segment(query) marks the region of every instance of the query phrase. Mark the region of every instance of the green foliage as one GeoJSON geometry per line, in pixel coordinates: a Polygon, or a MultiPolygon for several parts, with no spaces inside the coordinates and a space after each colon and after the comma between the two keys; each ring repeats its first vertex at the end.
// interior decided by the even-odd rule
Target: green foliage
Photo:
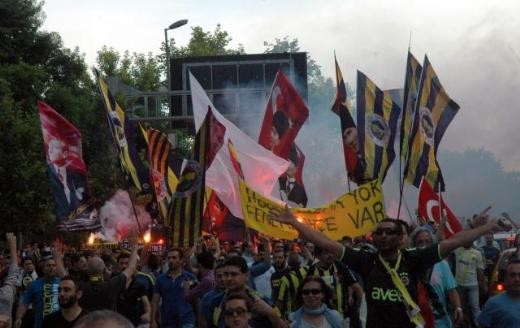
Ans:
{"type": "Polygon", "coordinates": [[[42,23],[41,2],[30,0],[0,0],[0,20],[2,24],[0,36],[0,141],[0,172],[2,179],[0,186],[0,209],[2,213],[0,223],[4,231],[21,231],[27,236],[35,236],[39,239],[55,237],[55,226],[54,205],[47,178],[47,165],[45,159],[41,129],[36,105],[38,100],[45,101],[75,125],[82,132],[84,160],[89,167],[91,192],[101,202],[110,194],[120,179],[110,142],[104,114],[97,95],[97,88],[87,73],[85,61],[78,49],[71,50],[63,47],[62,39],[58,34],[39,30],[42,23]]]}
{"type": "Polygon", "coordinates": [[[147,55],[139,53],[134,53],[130,56],[129,52],[126,50],[122,57],[119,52],[110,47],[104,46],[97,52],[97,67],[104,75],[118,78],[124,83],[141,91],[157,91],[161,84],[160,80],[161,74],[161,69],[159,57],[153,55],[150,51],[147,55]]]}
{"type": "Polygon", "coordinates": [[[242,44],[236,49],[229,49],[228,46],[232,40],[227,31],[222,30],[220,24],[218,24],[213,32],[208,31],[204,31],[202,27],[198,26],[192,28],[191,38],[187,46],[181,47],[176,47],[174,38],[170,39],[171,44],[170,48],[171,54],[174,57],[203,56],[225,55],[232,54],[241,54],[245,53],[242,44]]]}

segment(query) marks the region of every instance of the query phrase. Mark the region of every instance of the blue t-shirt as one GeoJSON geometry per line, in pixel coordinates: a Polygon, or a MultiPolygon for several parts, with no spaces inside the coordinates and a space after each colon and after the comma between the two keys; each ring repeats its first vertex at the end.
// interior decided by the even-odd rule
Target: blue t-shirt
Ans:
{"type": "Polygon", "coordinates": [[[161,323],[165,326],[180,327],[184,324],[195,324],[195,313],[192,305],[184,300],[184,290],[181,283],[186,280],[195,280],[196,278],[193,274],[186,271],[182,271],[181,275],[173,279],[168,273],[160,275],[157,279],[154,291],[154,293],[159,294],[162,300],[161,309],[161,323]]]}
{"type": "Polygon", "coordinates": [[[31,283],[29,287],[25,292],[23,299],[23,304],[27,306],[32,303],[34,312],[34,328],[40,328],[44,317],[59,310],[58,295],[58,289],[60,281],[59,277],[55,277],[50,281],[48,281],[44,278],[39,278],[31,283]]]}
{"type": "Polygon", "coordinates": [[[503,328],[520,327],[520,299],[513,299],[505,292],[489,299],[484,306],[484,307],[477,319],[478,324],[484,327],[503,328]]]}
{"type": "Polygon", "coordinates": [[[438,297],[444,309],[444,311],[447,315],[442,316],[442,314],[434,313],[436,319],[435,322],[435,328],[450,328],[453,326],[450,317],[447,313],[447,306],[446,302],[447,296],[446,291],[451,290],[457,287],[457,285],[449,266],[447,262],[444,260],[437,263],[433,266],[432,273],[430,279],[430,283],[439,297],[438,297]]]}

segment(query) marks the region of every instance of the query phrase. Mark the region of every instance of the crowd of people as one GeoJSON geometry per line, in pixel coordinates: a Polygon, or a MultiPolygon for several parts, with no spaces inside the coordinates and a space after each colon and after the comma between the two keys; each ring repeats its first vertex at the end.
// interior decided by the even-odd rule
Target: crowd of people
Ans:
{"type": "Polygon", "coordinates": [[[56,242],[49,248],[31,242],[18,250],[16,236],[12,233],[6,233],[6,250],[0,257],[0,327],[183,327],[231,327],[235,328],[256,327],[368,327],[520,327],[520,260],[514,251],[503,269],[505,291],[488,299],[491,274],[502,251],[493,239],[493,232],[505,229],[504,223],[481,214],[472,221],[472,226],[445,240],[442,228],[430,223],[412,228],[403,220],[387,219],[380,221],[370,236],[333,240],[300,222],[288,210],[272,214],[276,220],[293,226],[299,233],[301,239],[291,241],[277,240],[266,237],[253,238],[248,234],[245,241],[220,241],[215,236],[206,235],[190,248],[150,249],[147,244],[139,245],[136,238],[130,238],[127,247],[75,247],[56,242]],[[485,235],[485,244],[477,248],[473,242],[485,235]]]}

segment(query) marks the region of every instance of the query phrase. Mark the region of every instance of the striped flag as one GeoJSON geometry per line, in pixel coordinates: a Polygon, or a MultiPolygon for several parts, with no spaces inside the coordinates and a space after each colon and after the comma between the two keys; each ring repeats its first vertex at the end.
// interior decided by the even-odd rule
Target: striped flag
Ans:
{"type": "Polygon", "coordinates": [[[460,108],[448,95],[442,86],[427,56],[425,56],[415,109],[415,114],[412,129],[408,143],[408,148],[410,152],[404,171],[405,181],[419,188],[423,176],[433,189],[444,191],[445,187],[441,171],[437,161],[437,153],[438,147],[448,126],[460,108]]]}
{"type": "Polygon", "coordinates": [[[400,155],[403,162],[406,161],[408,154],[408,141],[412,126],[412,121],[414,117],[414,112],[422,69],[417,59],[408,51],[403,99],[403,107],[400,131],[400,155]]]}
{"type": "Polygon", "coordinates": [[[205,178],[206,170],[211,164],[216,154],[223,144],[225,132],[225,128],[214,116],[210,107],[204,120],[196,135],[191,164],[186,165],[182,173],[171,203],[168,214],[173,233],[173,245],[179,247],[192,246],[201,235],[202,231],[202,222],[204,205],[205,187],[205,178]]]}
{"type": "Polygon", "coordinates": [[[357,135],[358,135],[357,128],[350,111],[345,83],[338,63],[335,56],[336,77],[337,87],[335,100],[332,109],[340,118],[345,163],[348,176],[352,181],[358,184],[362,180],[363,168],[359,159],[359,147],[357,135]]]}
{"type": "Polygon", "coordinates": [[[123,109],[118,104],[108,88],[107,84],[95,68],[94,73],[97,77],[99,88],[102,94],[103,102],[107,115],[107,119],[117,150],[123,172],[133,183],[139,191],[148,191],[150,187],[148,180],[148,170],[142,162],[138,155],[137,150],[135,145],[136,125],[128,120],[123,109]]]}
{"type": "Polygon", "coordinates": [[[394,144],[400,110],[399,106],[392,101],[390,94],[382,91],[369,79],[363,73],[358,70],[357,81],[357,119],[359,136],[360,154],[360,159],[364,166],[363,181],[372,180],[378,178],[383,182],[389,168],[395,157],[394,144]]]}
{"type": "Polygon", "coordinates": [[[174,171],[169,165],[172,160],[171,145],[166,134],[158,130],[151,128],[147,128],[146,133],[143,129],[143,134],[148,145],[148,159],[150,166],[150,178],[158,205],[162,216],[165,220],[164,224],[168,224],[168,209],[172,195],[175,190],[178,183],[178,179],[174,171]]]}

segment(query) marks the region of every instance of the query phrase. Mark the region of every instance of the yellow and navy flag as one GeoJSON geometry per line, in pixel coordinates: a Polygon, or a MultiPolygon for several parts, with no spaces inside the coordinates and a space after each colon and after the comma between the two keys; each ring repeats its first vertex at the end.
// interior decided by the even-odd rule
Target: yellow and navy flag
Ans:
{"type": "Polygon", "coordinates": [[[403,100],[403,107],[401,120],[400,137],[400,152],[401,160],[405,162],[408,155],[408,142],[412,126],[412,121],[414,117],[415,104],[416,102],[422,68],[417,59],[408,51],[403,100]]]}
{"type": "Polygon", "coordinates": [[[177,247],[193,246],[202,233],[202,221],[205,202],[205,178],[206,170],[211,164],[216,154],[222,146],[224,142],[225,127],[216,119],[209,107],[206,116],[196,135],[194,147],[192,154],[192,160],[186,164],[179,180],[175,193],[173,193],[168,215],[173,234],[173,245],[177,247]]]}
{"type": "Polygon", "coordinates": [[[123,172],[139,191],[149,191],[150,186],[148,180],[148,170],[139,157],[136,147],[135,141],[136,137],[136,124],[128,120],[123,109],[118,104],[108,88],[107,84],[98,71],[94,68],[94,73],[97,77],[99,88],[102,94],[103,103],[107,113],[107,119],[117,150],[123,172]]]}
{"type": "Polygon", "coordinates": [[[171,145],[166,134],[158,130],[151,128],[147,128],[146,131],[142,130],[143,134],[148,146],[148,159],[150,167],[150,178],[160,212],[164,220],[164,224],[169,224],[168,220],[168,207],[169,207],[173,192],[174,192],[178,183],[178,179],[173,168],[170,165],[172,161],[175,161],[173,154],[171,151],[171,145]]]}
{"type": "Polygon", "coordinates": [[[444,192],[444,183],[440,168],[437,161],[437,153],[438,147],[448,126],[460,108],[448,95],[442,86],[427,56],[425,56],[416,105],[415,114],[413,121],[412,131],[409,139],[408,148],[410,153],[407,160],[404,171],[405,181],[419,188],[423,176],[429,184],[436,190],[440,189],[444,192]]]}
{"type": "Polygon", "coordinates": [[[395,157],[394,145],[400,111],[400,107],[393,102],[389,93],[384,92],[380,89],[360,71],[358,71],[357,80],[357,117],[360,151],[360,159],[364,166],[363,181],[373,180],[378,178],[383,182],[389,168],[395,157]]]}

